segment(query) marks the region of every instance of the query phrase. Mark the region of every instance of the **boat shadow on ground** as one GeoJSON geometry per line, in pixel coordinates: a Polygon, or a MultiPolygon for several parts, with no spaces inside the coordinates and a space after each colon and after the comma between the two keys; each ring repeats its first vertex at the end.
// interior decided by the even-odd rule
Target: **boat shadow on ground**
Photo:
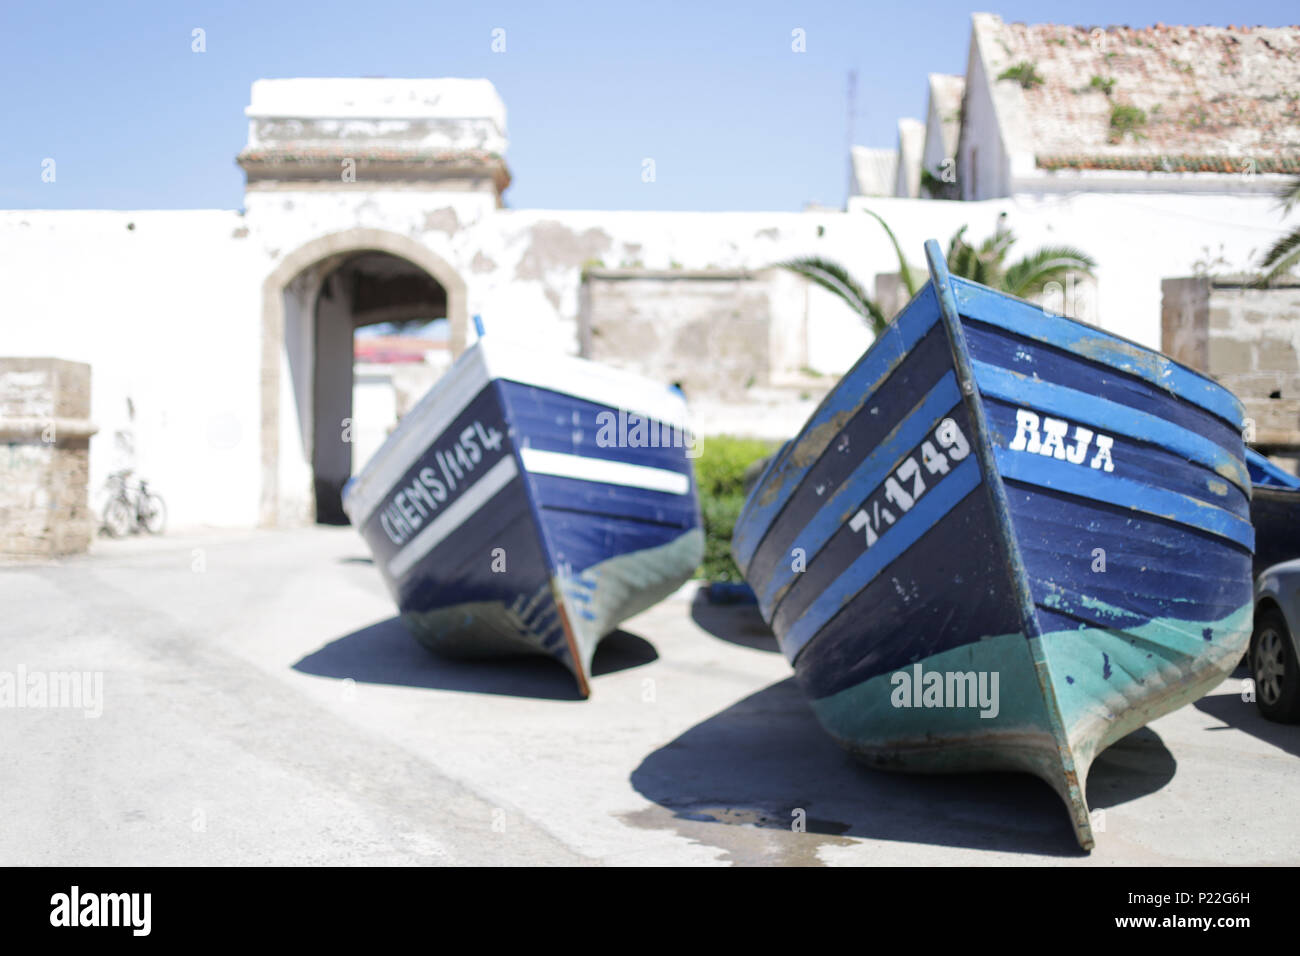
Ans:
{"type": "MultiPolygon", "coordinates": [[[[701,723],[645,758],[630,777],[633,788],[658,806],[630,815],[629,824],[648,829],[673,829],[695,841],[724,849],[732,863],[817,865],[820,845],[852,845],[854,838],[1060,857],[1081,856],[1061,800],[1047,784],[1027,774],[999,773],[944,775],[897,774],[869,769],[846,754],[822,731],[793,677],[746,698],[701,723]],[[792,823],[802,815],[805,833],[792,832],[792,823]]],[[[1092,809],[1113,807],[1160,789],[1172,779],[1177,764],[1158,734],[1145,727],[1105,751],[1094,764],[1087,784],[1092,809]]]]}
{"type": "Polygon", "coordinates": [[[762,617],[757,605],[753,603],[717,604],[707,598],[706,589],[702,587],[696,592],[691,605],[691,617],[696,625],[710,634],[727,642],[754,649],[780,653],[775,636],[762,617]]]}
{"type": "MultiPolygon", "coordinates": [[[[466,660],[439,657],[417,643],[396,616],[335,639],[292,665],[295,671],[316,676],[370,683],[553,700],[579,700],[573,676],[560,663],[540,656],[466,660]]],[[[592,664],[593,677],[641,666],[657,659],[657,652],[651,643],[630,632],[618,630],[600,642],[592,664]]]]}
{"type": "MultiPolygon", "coordinates": [[[[1227,726],[1207,728],[1212,732],[1235,729],[1251,735],[1294,756],[1300,756],[1300,726],[1274,722],[1263,717],[1254,701],[1243,700],[1240,693],[1214,695],[1203,697],[1194,704],[1197,710],[1222,722],[1227,726]]],[[[1239,686],[1251,674],[1244,668],[1239,668],[1232,676],[1239,686]]]]}

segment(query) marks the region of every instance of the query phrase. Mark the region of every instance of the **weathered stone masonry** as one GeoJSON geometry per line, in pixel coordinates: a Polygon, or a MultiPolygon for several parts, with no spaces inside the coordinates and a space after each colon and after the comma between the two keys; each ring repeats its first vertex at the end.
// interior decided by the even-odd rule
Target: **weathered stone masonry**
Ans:
{"type": "Polygon", "coordinates": [[[0,557],[26,559],[85,552],[96,525],[88,506],[89,437],[97,430],[90,422],[90,365],[51,358],[0,358],[0,500],[0,557]]]}
{"type": "Polygon", "coordinates": [[[1172,357],[1209,374],[1232,391],[1245,403],[1248,422],[1247,438],[1261,450],[1271,454],[1300,455],[1300,279],[1283,279],[1268,288],[1258,288],[1249,277],[1191,277],[1167,279],[1162,282],[1162,348],[1172,357]]]}

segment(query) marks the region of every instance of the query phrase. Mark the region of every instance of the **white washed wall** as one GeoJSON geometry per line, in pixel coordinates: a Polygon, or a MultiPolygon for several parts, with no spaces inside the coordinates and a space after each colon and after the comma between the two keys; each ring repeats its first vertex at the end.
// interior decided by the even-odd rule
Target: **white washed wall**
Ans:
{"type": "MultiPolygon", "coordinates": [[[[583,265],[758,269],[791,256],[813,253],[844,262],[871,289],[876,272],[895,272],[896,262],[883,230],[860,209],[871,208],[890,222],[914,266],[924,266],[923,240],[947,238],[964,223],[975,240],[990,234],[1004,210],[1024,252],[1044,243],[1074,243],[1099,260],[1098,315],[1100,326],[1152,346],[1160,344],[1160,279],[1191,274],[1198,259],[1223,255],[1230,271],[1244,268],[1284,227],[1268,196],[1197,196],[1158,194],[1084,194],[965,203],[898,199],[855,199],[847,213],[704,213],[500,210],[484,194],[354,190],[251,193],[246,214],[222,211],[134,212],[0,212],[0,252],[6,265],[0,326],[0,355],[49,355],[92,363],[93,417],[102,431],[92,442],[91,483],[96,491],[115,466],[114,433],[133,431],[137,466],[168,497],[174,525],[254,525],[261,486],[259,401],[262,284],[288,253],[326,234],[366,225],[416,239],[450,263],[466,282],[470,313],[482,312],[491,334],[502,334],[539,355],[577,352],[578,293],[583,265]]],[[[828,294],[786,289],[777,338],[797,350],[801,322],[808,322],[806,355],[787,356],[786,369],[806,363],[822,373],[842,373],[870,342],[865,329],[828,294]]],[[[301,429],[283,432],[280,451],[288,471],[306,468],[301,429]]],[[[286,407],[296,399],[286,359],[282,385],[286,407]]]]}
{"type": "Polygon", "coordinates": [[[0,256],[5,264],[0,321],[0,354],[30,356],[47,355],[91,363],[92,419],[101,429],[91,442],[91,503],[98,507],[103,483],[110,469],[133,464],[167,498],[174,524],[253,525],[258,518],[259,444],[260,265],[247,240],[233,237],[244,222],[237,213],[225,211],[26,211],[0,213],[0,256]],[[134,436],[134,458],[119,454],[114,441],[118,431],[134,436]]]}

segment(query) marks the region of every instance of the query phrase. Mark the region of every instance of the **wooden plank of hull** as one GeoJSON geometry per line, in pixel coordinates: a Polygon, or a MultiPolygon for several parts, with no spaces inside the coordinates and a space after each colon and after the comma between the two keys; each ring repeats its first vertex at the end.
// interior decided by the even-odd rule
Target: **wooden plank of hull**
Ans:
{"type": "Polygon", "coordinates": [[[1239,432],[1241,405],[1220,387],[1155,353],[949,276],[936,246],[927,244],[933,279],[858,364],[755,487],[738,524],[735,553],[822,724],[846,748],[881,768],[928,771],[1019,769],[1045,778],[1065,802],[1081,847],[1094,845],[1084,786],[1094,756],[1121,736],[1206,692],[1234,666],[1249,633],[1251,617],[1249,487],[1239,432]],[[1029,449],[1028,416],[1057,435],[1029,449]],[[994,702],[979,697],[980,682],[995,683],[994,702]],[[1075,428],[1069,448],[1059,439],[1075,428]]]}
{"type": "Polygon", "coordinates": [[[615,556],[577,573],[563,573],[553,579],[555,592],[562,596],[572,642],[572,651],[582,674],[589,674],[593,657],[600,641],[623,622],[664,599],[688,581],[704,556],[704,537],[701,529],[693,528],[662,545],[615,556]]]}
{"type": "Polygon", "coordinates": [[[619,382],[610,372],[577,365],[569,370],[570,395],[552,373],[538,384],[497,378],[478,346],[407,417],[437,429],[431,440],[404,422],[362,473],[362,492],[344,499],[400,609],[402,620],[422,644],[439,653],[462,658],[543,653],[568,667],[583,697],[590,695],[590,664],[599,639],[688,580],[702,558],[703,542],[693,476],[678,412],[681,397],[666,401],[643,388],[629,390],[638,407],[657,407],[658,419],[643,411],[640,418],[674,440],[647,447],[625,441],[600,442],[599,423],[628,412],[599,403],[619,382]]]}

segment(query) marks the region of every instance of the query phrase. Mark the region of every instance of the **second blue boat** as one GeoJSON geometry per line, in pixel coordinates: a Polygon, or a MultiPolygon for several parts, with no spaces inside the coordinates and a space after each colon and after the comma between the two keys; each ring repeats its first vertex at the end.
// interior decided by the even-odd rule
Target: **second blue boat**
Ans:
{"type": "Polygon", "coordinates": [[[364,538],[410,632],[430,649],[456,658],[538,654],[555,658],[571,671],[583,698],[589,695],[591,666],[598,642],[624,620],[656,603],[688,580],[702,559],[704,543],[691,458],[697,446],[686,425],[686,403],[680,392],[641,377],[577,358],[531,354],[504,342],[482,338],[466,351],[408,414],[344,492],[343,507],[364,538]]]}

